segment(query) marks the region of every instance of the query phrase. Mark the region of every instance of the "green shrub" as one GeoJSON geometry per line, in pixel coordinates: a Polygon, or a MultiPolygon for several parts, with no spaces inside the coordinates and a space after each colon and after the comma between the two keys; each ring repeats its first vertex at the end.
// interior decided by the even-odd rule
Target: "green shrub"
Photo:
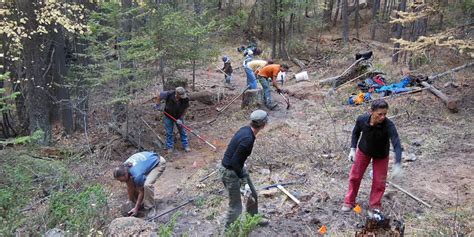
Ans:
{"type": "Polygon", "coordinates": [[[74,233],[88,233],[91,228],[98,229],[105,223],[106,219],[107,197],[105,192],[99,184],[87,187],[84,191],[78,193],[76,190],[70,189],[63,191],[54,193],[51,198],[49,205],[49,209],[50,217],[48,225],[50,228],[60,225],[65,225],[62,228],[74,233]]]}
{"type": "Polygon", "coordinates": [[[171,220],[167,223],[163,225],[160,225],[160,226],[158,230],[158,236],[163,237],[169,237],[173,236],[174,229],[176,222],[177,218],[182,214],[180,212],[176,212],[171,218],[171,220]]]}
{"type": "Polygon", "coordinates": [[[250,232],[254,230],[262,219],[262,217],[260,214],[254,215],[253,216],[247,213],[245,215],[241,216],[233,223],[230,226],[226,231],[226,236],[231,237],[231,236],[246,237],[250,234],[250,232]]]}

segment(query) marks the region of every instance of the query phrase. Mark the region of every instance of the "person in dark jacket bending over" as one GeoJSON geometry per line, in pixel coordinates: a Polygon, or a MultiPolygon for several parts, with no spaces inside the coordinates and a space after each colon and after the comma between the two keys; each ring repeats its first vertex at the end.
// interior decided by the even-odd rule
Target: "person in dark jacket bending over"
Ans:
{"type": "Polygon", "coordinates": [[[389,107],[387,102],[380,99],[372,102],[369,114],[362,115],[357,118],[356,124],[352,132],[351,149],[348,160],[355,163],[352,166],[349,179],[349,189],[345,197],[342,211],[350,211],[355,205],[360,184],[366,169],[372,160],[373,166],[373,177],[369,203],[370,210],[381,209],[381,202],[385,189],[388,170],[390,139],[395,151],[395,164],[392,171],[392,177],[396,177],[401,175],[401,156],[402,150],[398,134],[394,123],[386,117],[389,107]]]}
{"type": "Polygon", "coordinates": [[[251,113],[250,118],[251,121],[250,126],[244,126],[235,134],[228,145],[223,158],[219,170],[223,182],[229,196],[229,208],[226,215],[225,226],[227,228],[238,218],[242,211],[242,207],[240,189],[241,184],[247,183],[252,192],[252,196],[255,204],[250,207],[247,207],[247,212],[251,214],[258,214],[257,194],[244,164],[246,160],[252,151],[256,135],[264,128],[268,121],[268,114],[262,110],[257,110],[251,113]]]}

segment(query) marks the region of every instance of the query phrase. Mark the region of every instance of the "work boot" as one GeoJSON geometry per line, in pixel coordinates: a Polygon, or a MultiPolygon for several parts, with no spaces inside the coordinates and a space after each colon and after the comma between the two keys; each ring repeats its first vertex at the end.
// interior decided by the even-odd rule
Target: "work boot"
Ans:
{"type": "Polygon", "coordinates": [[[352,207],[348,206],[349,205],[344,204],[341,209],[342,212],[348,212],[352,210],[352,207]]]}
{"type": "Polygon", "coordinates": [[[184,151],[186,152],[190,152],[191,150],[189,146],[185,146],[187,147],[184,147],[184,151]]]}
{"type": "Polygon", "coordinates": [[[279,105],[276,103],[269,103],[265,105],[267,106],[266,107],[271,110],[273,110],[279,105]]]}

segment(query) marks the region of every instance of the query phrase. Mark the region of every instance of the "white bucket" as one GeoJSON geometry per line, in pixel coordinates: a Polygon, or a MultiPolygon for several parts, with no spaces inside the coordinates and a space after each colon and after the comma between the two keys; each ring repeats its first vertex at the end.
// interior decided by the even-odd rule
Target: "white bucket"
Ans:
{"type": "Polygon", "coordinates": [[[301,72],[297,74],[295,74],[296,81],[309,81],[309,77],[307,71],[302,71],[304,72],[301,72]]]}

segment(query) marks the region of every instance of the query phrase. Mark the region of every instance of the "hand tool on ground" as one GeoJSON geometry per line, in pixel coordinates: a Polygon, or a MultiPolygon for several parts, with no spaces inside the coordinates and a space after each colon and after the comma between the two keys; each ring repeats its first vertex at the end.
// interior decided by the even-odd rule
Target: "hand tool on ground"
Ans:
{"type": "Polygon", "coordinates": [[[281,93],[277,93],[280,94],[282,96],[287,105],[286,109],[289,109],[290,107],[290,103],[289,98],[287,98],[282,94],[284,93],[279,92],[281,93]]]}
{"type": "Polygon", "coordinates": [[[270,185],[262,186],[258,187],[257,190],[268,190],[272,188],[277,188],[278,185],[285,186],[293,185],[297,184],[301,184],[305,182],[306,181],[293,181],[295,182],[279,183],[270,185]]]}
{"type": "Polygon", "coordinates": [[[407,191],[399,186],[387,180],[386,182],[391,185],[395,188],[401,191],[406,194],[410,197],[426,206],[429,208],[432,208],[432,206],[419,198],[412,194],[407,191]]]}
{"type": "Polygon", "coordinates": [[[216,173],[217,173],[217,170],[214,170],[214,171],[204,177],[199,180],[199,182],[203,182],[204,181],[216,173]]]}
{"type": "Polygon", "coordinates": [[[192,198],[190,199],[189,200],[184,202],[177,206],[169,210],[164,212],[164,213],[159,214],[153,217],[148,218],[146,221],[151,221],[165,215],[178,209],[188,204],[193,202],[196,199],[192,198]]]}
{"type": "Polygon", "coordinates": [[[157,138],[160,142],[162,146],[163,143],[164,145],[164,143],[160,136],[156,133],[155,132],[151,126],[142,118],[144,117],[140,117],[141,119],[145,124],[152,132],[157,138]]]}
{"type": "Polygon", "coordinates": [[[300,201],[295,197],[287,190],[281,185],[277,185],[277,188],[287,195],[289,197],[297,204],[299,205],[300,203],[300,201]]]}
{"type": "MultiPolygon", "coordinates": [[[[204,142],[211,147],[216,151],[217,149],[214,145],[207,141],[195,132],[189,128],[189,127],[184,124],[179,125],[181,126],[186,130],[190,132],[200,139],[200,140],[204,142]]],[[[165,111],[163,111],[164,114],[170,118],[175,122],[178,120],[165,111]]]]}

